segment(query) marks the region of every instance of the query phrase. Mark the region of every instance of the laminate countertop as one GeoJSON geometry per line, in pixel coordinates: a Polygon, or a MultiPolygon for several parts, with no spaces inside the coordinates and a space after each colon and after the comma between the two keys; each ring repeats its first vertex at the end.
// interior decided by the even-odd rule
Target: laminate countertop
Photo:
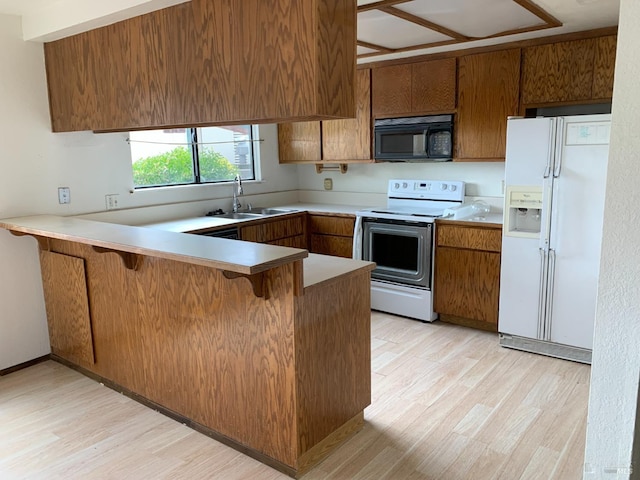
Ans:
{"type": "Polygon", "coordinates": [[[242,241],[186,234],[149,228],[122,225],[49,215],[21,217],[0,220],[0,227],[15,233],[65,240],[119,251],[150,256],[206,266],[242,274],[254,274],[298,260],[303,260],[303,288],[322,284],[340,276],[364,270],[372,270],[376,264],[369,262],[309,253],[307,250],[242,241]]]}

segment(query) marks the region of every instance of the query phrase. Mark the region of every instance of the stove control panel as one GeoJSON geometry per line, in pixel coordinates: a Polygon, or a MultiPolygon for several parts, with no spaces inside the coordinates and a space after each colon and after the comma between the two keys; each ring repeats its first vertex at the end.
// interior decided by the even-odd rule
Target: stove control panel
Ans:
{"type": "Polygon", "coordinates": [[[394,198],[417,199],[435,200],[464,201],[464,194],[465,186],[464,182],[457,181],[419,180],[409,179],[394,179],[389,181],[388,188],[388,198],[394,198]]]}

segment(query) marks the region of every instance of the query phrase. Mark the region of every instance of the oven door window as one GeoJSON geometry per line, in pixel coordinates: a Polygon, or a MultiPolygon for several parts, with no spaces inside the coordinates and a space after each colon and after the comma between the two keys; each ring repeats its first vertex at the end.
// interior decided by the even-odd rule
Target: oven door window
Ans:
{"type": "Polygon", "coordinates": [[[400,224],[384,223],[377,221],[366,221],[364,227],[363,256],[365,260],[373,261],[377,264],[376,268],[372,273],[372,278],[401,284],[426,288],[430,288],[431,276],[431,264],[432,224],[412,224],[404,223],[400,224]]]}

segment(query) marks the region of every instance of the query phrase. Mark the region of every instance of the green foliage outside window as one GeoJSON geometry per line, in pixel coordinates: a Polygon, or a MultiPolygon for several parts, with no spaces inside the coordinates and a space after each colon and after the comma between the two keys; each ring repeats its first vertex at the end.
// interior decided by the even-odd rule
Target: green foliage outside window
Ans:
{"type": "MultiPolygon", "coordinates": [[[[180,146],[166,153],[144,158],[133,163],[133,176],[135,186],[149,186],[188,183],[192,183],[194,179],[193,164],[190,150],[186,147],[180,146]]],[[[199,153],[199,164],[202,181],[215,181],[232,180],[238,172],[238,168],[229,162],[225,157],[211,149],[202,149],[199,153]]]]}

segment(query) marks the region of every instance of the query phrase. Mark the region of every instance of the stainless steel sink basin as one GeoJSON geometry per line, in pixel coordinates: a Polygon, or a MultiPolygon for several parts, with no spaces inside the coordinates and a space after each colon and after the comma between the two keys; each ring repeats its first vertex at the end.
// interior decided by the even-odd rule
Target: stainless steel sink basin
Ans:
{"type": "Polygon", "coordinates": [[[251,219],[260,218],[264,216],[263,214],[257,213],[235,212],[231,212],[223,214],[217,215],[216,214],[216,218],[235,219],[251,219]]]}
{"type": "Polygon", "coordinates": [[[272,215],[290,213],[294,212],[297,210],[289,209],[268,208],[264,208],[259,211],[263,215],[272,215]]]}

